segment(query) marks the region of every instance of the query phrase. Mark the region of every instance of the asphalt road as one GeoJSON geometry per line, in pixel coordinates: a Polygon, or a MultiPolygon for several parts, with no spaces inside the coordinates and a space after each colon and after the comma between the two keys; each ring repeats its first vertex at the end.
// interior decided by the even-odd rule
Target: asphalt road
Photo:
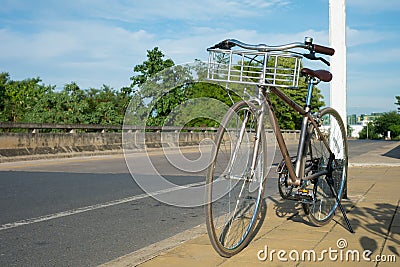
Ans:
{"type": "MultiPolygon", "coordinates": [[[[133,180],[122,156],[82,158],[17,163],[0,165],[0,208],[1,212],[0,223],[0,266],[95,266],[153,243],[200,224],[204,221],[203,208],[180,208],[166,205],[146,196],[133,180]]],[[[167,179],[177,184],[199,183],[205,179],[201,176],[184,176],[165,167],[167,179]]],[[[161,155],[155,155],[151,158],[162,168],[165,160],[161,155]]],[[[141,154],[136,154],[131,156],[140,162],[141,154]]]]}
{"type": "MultiPolygon", "coordinates": [[[[96,157],[32,161],[0,164],[0,266],[95,266],[134,251],[198,225],[204,223],[204,212],[202,207],[182,208],[164,204],[148,196],[134,181],[122,155],[96,157]]],[[[204,171],[188,174],[171,165],[161,153],[155,152],[150,155],[156,169],[170,181],[180,185],[200,183],[204,181],[204,171]]],[[[349,158],[365,153],[382,144],[378,141],[349,141],[349,158]]],[[[143,153],[129,154],[128,160],[134,161],[136,167],[133,171],[135,175],[151,180],[153,174],[148,171],[148,167],[143,160],[143,153]]],[[[277,193],[275,175],[271,172],[267,185],[266,195],[277,193]]],[[[197,152],[188,150],[186,156],[193,159],[200,156],[197,152]]],[[[291,152],[295,152],[295,146],[290,146],[291,152]]],[[[278,153],[275,162],[279,161],[280,156],[278,153]]]]}

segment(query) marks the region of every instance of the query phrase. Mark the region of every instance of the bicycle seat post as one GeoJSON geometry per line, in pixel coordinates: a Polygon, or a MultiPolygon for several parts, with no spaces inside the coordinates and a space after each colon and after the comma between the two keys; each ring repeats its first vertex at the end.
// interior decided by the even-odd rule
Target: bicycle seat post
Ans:
{"type": "MultiPolygon", "coordinates": [[[[308,117],[304,115],[302,122],[300,136],[299,143],[297,151],[297,155],[295,169],[296,176],[300,178],[300,179],[304,177],[304,173],[300,173],[302,168],[301,169],[302,155],[304,154],[306,138],[307,125],[308,121],[308,117]]],[[[307,75],[306,77],[306,81],[308,85],[308,92],[306,98],[306,103],[304,109],[307,114],[311,111],[311,104],[312,94],[314,87],[314,85],[319,83],[318,79],[314,77],[311,77],[307,75]]]]}
{"type": "Polygon", "coordinates": [[[315,85],[317,85],[320,81],[319,79],[315,77],[307,76],[306,80],[308,85],[308,91],[306,99],[306,105],[305,110],[308,112],[311,108],[311,103],[313,90],[315,85]]]}

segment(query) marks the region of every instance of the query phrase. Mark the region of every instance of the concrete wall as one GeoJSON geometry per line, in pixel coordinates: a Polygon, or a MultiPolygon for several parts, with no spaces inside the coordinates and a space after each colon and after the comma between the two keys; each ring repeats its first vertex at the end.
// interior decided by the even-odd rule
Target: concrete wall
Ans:
{"type": "MultiPolygon", "coordinates": [[[[117,151],[122,149],[122,141],[123,143],[122,133],[106,133],[4,133],[0,134],[0,161],[5,161],[4,159],[11,157],[33,155],[54,155],[58,154],[86,152],[109,151],[117,151]]],[[[145,138],[143,132],[133,132],[124,134],[125,147],[133,150],[142,149],[146,147],[152,148],[184,146],[190,146],[197,145],[201,142],[206,142],[214,139],[216,132],[147,132],[145,138]]],[[[284,134],[287,143],[297,142],[299,134],[296,132],[289,132],[284,134]]],[[[268,134],[268,139],[273,138],[272,134],[268,134]]]]}
{"type": "Polygon", "coordinates": [[[62,133],[39,133],[33,134],[29,133],[2,133],[0,136],[0,155],[8,157],[11,156],[17,156],[37,154],[47,154],[66,153],[86,151],[107,150],[120,149],[122,144],[120,133],[72,133],[68,134],[62,133]]]}

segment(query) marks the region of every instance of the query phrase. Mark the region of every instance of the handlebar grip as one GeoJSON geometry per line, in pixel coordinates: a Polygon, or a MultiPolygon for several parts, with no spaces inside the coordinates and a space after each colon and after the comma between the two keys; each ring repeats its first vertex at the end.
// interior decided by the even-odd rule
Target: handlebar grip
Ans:
{"type": "Polygon", "coordinates": [[[315,44],[313,44],[313,49],[315,52],[331,56],[333,56],[335,52],[336,51],[332,48],[327,47],[315,44]]]}

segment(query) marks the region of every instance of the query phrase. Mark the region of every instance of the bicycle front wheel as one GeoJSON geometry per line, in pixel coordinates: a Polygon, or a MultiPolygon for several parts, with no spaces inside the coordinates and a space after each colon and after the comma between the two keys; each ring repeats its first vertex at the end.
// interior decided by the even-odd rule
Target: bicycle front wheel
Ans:
{"type": "Polygon", "coordinates": [[[254,227],[257,223],[263,196],[266,171],[265,164],[265,134],[263,130],[257,138],[257,129],[259,122],[256,106],[250,102],[242,101],[233,105],[224,118],[217,132],[213,159],[208,171],[206,183],[206,194],[207,198],[206,211],[206,222],[209,238],[214,249],[223,257],[230,257],[243,249],[251,238],[254,227]]]}
{"type": "Polygon", "coordinates": [[[310,222],[318,227],[326,224],[332,219],[342,197],[347,178],[348,158],[347,138],[344,125],[340,116],[337,111],[331,108],[326,108],[321,111],[319,115],[320,121],[319,132],[314,129],[311,134],[307,153],[306,157],[307,161],[308,171],[314,173],[329,169],[333,172],[329,175],[323,175],[311,181],[311,188],[314,198],[312,202],[304,205],[303,206],[310,222]],[[328,147],[334,156],[334,160],[329,161],[331,156],[329,152],[328,147]]]}

